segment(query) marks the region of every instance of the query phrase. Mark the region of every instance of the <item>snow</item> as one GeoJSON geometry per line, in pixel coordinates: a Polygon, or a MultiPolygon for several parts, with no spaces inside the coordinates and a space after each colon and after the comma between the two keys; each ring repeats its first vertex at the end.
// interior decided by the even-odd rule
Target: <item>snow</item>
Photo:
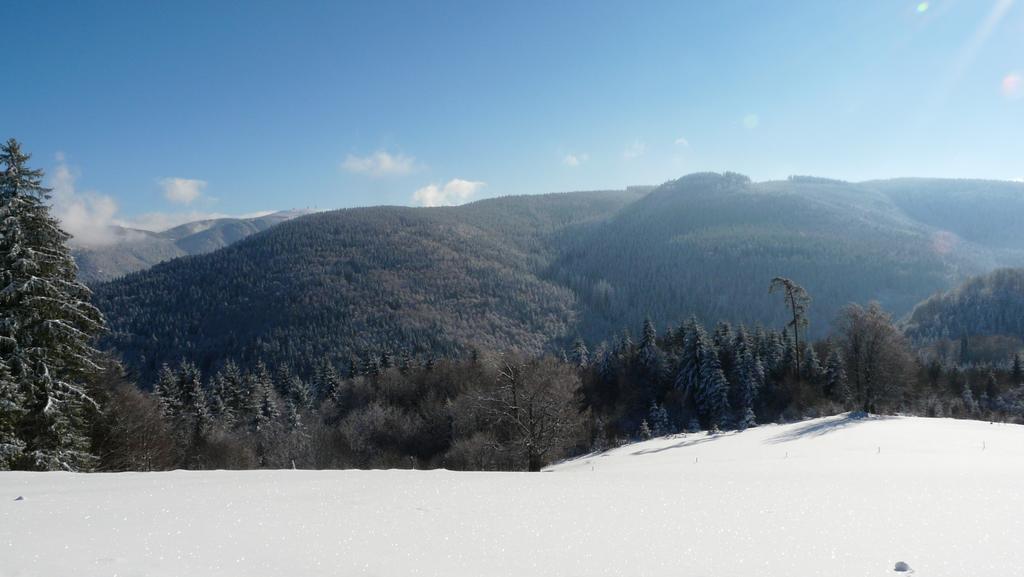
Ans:
{"type": "Polygon", "coordinates": [[[291,471],[128,473],[118,474],[0,473],[0,576],[407,576],[665,576],[853,576],[894,575],[897,562],[906,562],[918,576],[1014,575],[1024,567],[1024,426],[918,418],[860,418],[841,416],[711,436],[702,433],[654,439],[559,464],[541,473],[461,473],[445,471],[291,471]]]}

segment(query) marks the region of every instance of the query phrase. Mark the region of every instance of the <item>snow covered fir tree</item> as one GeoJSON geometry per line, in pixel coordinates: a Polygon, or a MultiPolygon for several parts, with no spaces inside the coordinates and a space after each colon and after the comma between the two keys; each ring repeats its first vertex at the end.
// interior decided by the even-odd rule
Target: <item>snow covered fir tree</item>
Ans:
{"type": "Polygon", "coordinates": [[[77,268],[66,244],[69,238],[52,215],[47,203],[50,191],[42,185],[43,172],[29,167],[29,156],[13,138],[0,146],[0,325],[0,469],[89,470],[96,460],[89,447],[88,414],[98,408],[86,391],[85,381],[100,371],[100,354],[90,344],[104,326],[102,314],[90,304],[90,290],[76,279],[77,268]]]}

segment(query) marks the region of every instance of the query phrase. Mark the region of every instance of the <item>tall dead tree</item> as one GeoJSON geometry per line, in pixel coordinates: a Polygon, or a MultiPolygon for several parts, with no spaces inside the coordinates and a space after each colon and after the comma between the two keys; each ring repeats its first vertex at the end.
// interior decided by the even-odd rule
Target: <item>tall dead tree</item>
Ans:
{"type": "Polygon", "coordinates": [[[788,278],[782,277],[774,277],[771,282],[769,289],[770,294],[779,290],[783,291],[784,300],[792,315],[792,320],[786,325],[793,328],[795,355],[795,369],[798,376],[800,372],[801,364],[800,328],[809,326],[806,316],[806,311],[812,299],[804,288],[788,278]]]}

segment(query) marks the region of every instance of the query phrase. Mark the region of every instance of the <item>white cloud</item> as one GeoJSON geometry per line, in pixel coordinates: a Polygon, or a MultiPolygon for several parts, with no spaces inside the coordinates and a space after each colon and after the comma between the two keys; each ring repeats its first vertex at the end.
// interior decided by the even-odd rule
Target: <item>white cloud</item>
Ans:
{"type": "Polygon", "coordinates": [[[152,212],[126,218],[118,216],[119,206],[113,197],[93,191],[77,191],[75,171],[67,164],[63,154],[57,153],[57,167],[51,173],[48,184],[52,188],[51,201],[52,213],[61,223],[62,228],[72,235],[71,244],[79,246],[101,246],[133,240],[133,235],[118,227],[158,232],[189,222],[219,218],[254,218],[267,215],[277,211],[261,211],[238,215],[233,215],[215,212],[188,211],[171,213],[152,212]]]}
{"type": "Polygon", "coordinates": [[[451,180],[442,187],[432,183],[413,192],[413,200],[417,205],[430,207],[460,204],[466,202],[487,184],[479,181],[470,181],[456,178],[451,180]]]}
{"type": "Polygon", "coordinates": [[[364,156],[347,155],[341,166],[345,170],[352,173],[368,174],[372,176],[379,176],[407,174],[418,168],[414,158],[400,154],[392,155],[385,151],[378,151],[370,155],[364,156]]]}
{"type": "Polygon", "coordinates": [[[626,148],[623,152],[623,157],[627,159],[633,159],[642,156],[646,151],[646,145],[643,141],[636,139],[626,147],[626,148]]]}
{"type": "Polygon", "coordinates": [[[760,120],[758,115],[753,113],[749,113],[742,119],[742,123],[745,129],[751,130],[755,129],[759,126],[760,120]]]}
{"type": "Polygon", "coordinates": [[[54,216],[61,222],[63,228],[72,235],[72,243],[80,245],[90,245],[94,246],[110,244],[118,240],[112,227],[118,208],[116,201],[110,196],[91,191],[78,192],[75,185],[76,176],[66,162],[63,154],[58,153],[57,160],[58,164],[50,179],[49,185],[52,189],[51,203],[54,216]]]}
{"type": "Polygon", "coordinates": [[[1020,183],[1024,183],[1024,177],[1014,177],[1016,178],[1012,178],[1011,181],[1020,183]]]}
{"type": "Polygon", "coordinates": [[[684,137],[679,137],[673,142],[678,146],[689,147],[690,145],[689,141],[684,137]]]}
{"type": "Polygon", "coordinates": [[[166,199],[172,202],[182,204],[190,204],[202,195],[203,189],[205,189],[207,182],[202,180],[182,178],[164,178],[159,181],[166,199]]]}
{"type": "Polygon", "coordinates": [[[116,224],[128,228],[144,230],[154,232],[159,232],[190,222],[222,218],[248,218],[248,215],[235,216],[222,213],[197,211],[187,211],[170,213],[164,212],[155,212],[145,213],[128,218],[116,220],[116,224]]]}
{"type": "Polygon", "coordinates": [[[572,167],[577,167],[585,163],[589,160],[589,155],[585,153],[579,154],[573,154],[571,153],[564,156],[562,162],[564,165],[572,167]]]}

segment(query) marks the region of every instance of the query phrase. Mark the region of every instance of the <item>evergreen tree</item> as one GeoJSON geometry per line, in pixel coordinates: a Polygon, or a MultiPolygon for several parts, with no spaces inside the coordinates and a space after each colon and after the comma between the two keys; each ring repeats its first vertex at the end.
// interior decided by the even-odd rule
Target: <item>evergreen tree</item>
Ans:
{"type": "Polygon", "coordinates": [[[296,430],[302,428],[302,414],[308,411],[312,406],[312,395],[308,385],[303,380],[296,376],[292,376],[289,381],[287,388],[283,397],[286,413],[286,422],[291,430],[296,430]]]}
{"type": "Polygon", "coordinates": [[[24,403],[20,389],[12,377],[6,363],[0,358],[0,471],[9,470],[20,461],[26,444],[17,435],[18,425],[25,412],[24,403]]]}
{"type": "Polygon", "coordinates": [[[210,424],[210,417],[208,404],[199,369],[191,363],[183,361],[179,367],[176,376],[178,397],[177,402],[177,413],[171,421],[172,427],[185,449],[186,464],[190,466],[199,467],[199,454],[203,448],[210,424]]]}
{"type": "Polygon", "coordinates": [[[653,322],[649,319],[644,321],[643,330],[643,336],[639,351],[639,359],[644,376],[649,380],[648,385],[650,389],[663,379],[663,355],[657,343],[657,334],[653,322]]]}
{"type": "Polygon", "coordinates": [[[760,361],[744,344],[738,351],[739,404],[738,427],[743,430],[756,424],[754,405],[759,391],[763,385],[765,377],[764,369],[760,361]]]}
{"type": "Polygon", "coordinates": [[[795,343],[789,332],[785,332],[782,336],[782,347],[781,373],[784,375],[797,375],[799,371],[798,361],[799,357],[795,343]]]}
{"type": "Polygon", "coordinates": [[[831,398],[845,405],[850,402],[851,397],[844,365],[840,351],[834,347],[830,352],[827,358],[825,370],[825,380],[826,386],[824,391],[827,397],[831,398]]]}
{"type": "Polygon", "coordinates": [[[18,142],[12,139],[0,146],[0,269],[0,357],[10,370],[11,378],[18,385],[22,405],[16,428],[24,450],[15,468],[83,470],[91,467],[95,459],[89,452],[86,412],[97,408],[81,383],[100,372],[99,353],[89,344],[104,328],[104,318],[90,303],[91,291],[77,280],[77,269],[66,243],[70,238],[51,215],[47,203],[50,190],[42,186],[43,171],[28,168],[29,155],[22,152],[18,142]]]}
{"type": "Polygon", "coordinates": [[[986,376],[985,389],[982,396],[981,402],[981,406],[986,409],[991,409],[992,407],[991,403],[998,398],[999,390],[998,381],[994,371],[989,370],[986,376]]]}
{"type": "MultiPolygon", "coordinates": [[[[315,396],[319,405],[329,403],[337,405],[340,401],[340,379],[332,363],[326,358],[322,358],[316,369],[314,376],[314,380],[315,396]]],[[[403,355],[400,367],[404,366],[406,368],[399,370],[407,371],[410,364],[407,355],[403,355]]]]}
{"type": "Polygon", "coordinates": [[[968,380],[966,378],[963,383],[963,387],[961,397],[966,411],[972,415],[976,413],[978,409],[977,403],[975,400],[968,380]]]}
{"type": "Polygon", "coordinates": [[[608,346],[604,341],[599,345],[595,355],[597,360],[597,374],[603,384],[611,384],[615,382],[617,373],[617,369],[614,356],[609,350],[608,346]]]}
{"type": "Polygon", "coordinates": [[[641,439],[646,440],[651,439],[653,435],[652,431],[646,419],[642,419],[638,432],[638,435],[641,439]]]}
{"type": "Polygon", "coordinates": [[[784,363],[786,347],[783,339],[780,334],[774,331],[770,331],[765,334],[762,340],[762,351],[759,356],[762,360],[766,372],[776,374],[784,371],[784,363]]]}
{"type": "Polygon", "coordinates": [[[226,386],[222,372],[217,372],[211,380],[207,395],[210,417],[220,427],[224,429],[230,429],[234,422],[234,416],[226,400],[226,386]]]}
{"type": "Polygon", "coordinates": [[[258,361],[249,376],[250,384],[249,402],[254,420],[252,424],[254,431],[258,431],[261,425],[265,426],[269,421],[276,420],[279,416],[279,408],[277,402],[277,395],[274,389],[274,381],[266,365],[262,361],[258,361]]]}
{"type": "Polygon", "coordinates": [[[708,424],[709,430],[715,431],[726,426],[726,422],[729,411],[728,391],[729,387],[716,352],[711,343],[706,343],[700,355],[701,362],[699,374],[699,385],[696,399],[699,412],[708,424]]]}
{"type": "Polygon", "coordinates": [[[1016,353],[1013,357],[1011,376],[1013,380],[1013,384],[1016,385],[1024,384],[1024,361],[1020,353],[1016,353]]]}
{"type": "Polygon", "coordinates": [[[574,366],[578,369],[582,369],[589,366],[589,352],[584,341],[578,337],[574,342],[571,359],[574,366]]]}
{"type": "Polygon", "coordinates": [[[695,401],[700,382],[700,375],[703,351],[709,346],[708,338],[703,327],[692,317],[683,327],[683,345],[679,361],[679,370],[675,381],[676,388],[682,392],[685,405],[689,401],[695,401]]]}
{"type": "Polygon", "coordinates": [[[245,380],[238,366],[232,360],[228,360],[219,372],[217,377],[220,382],[221,392],[225,406],[225,414],[231,418],[233,424],[247,422],[252,416],[248,398],[249,394],[245,380]]]}
{"type": "Polygon", "coordinates": [[[160,368],[153,392],[156,397],[161,410],[162,416],[170,421],[176,419],[180,411],[178,381],[175,373],[168,365],[164,364],[160,368]]]}
{"type": "Polygon", "coordinates": [[[651,434],[658,437],[670,434],[672,431],[672,427],[667,410],[664,405],[658,404],[652,401],[647,418],[645,422],[649,424],[651,434]]]}
{"type": "Polygon", "coordinates": [[[812,383],[817,381],[821,375],[822,369],[818,358],[813,346],[807,346],[806,351],[803,356],[803,362],[802,373],[804,378],[812,383]]]}
{"type": "Polygon", "coordinates": [[[635,352],[635,346],[628,329],[623,331],[623,332],[618,343],[617,354],[623,365],[627,365],[631,362],[635,352]]]}

